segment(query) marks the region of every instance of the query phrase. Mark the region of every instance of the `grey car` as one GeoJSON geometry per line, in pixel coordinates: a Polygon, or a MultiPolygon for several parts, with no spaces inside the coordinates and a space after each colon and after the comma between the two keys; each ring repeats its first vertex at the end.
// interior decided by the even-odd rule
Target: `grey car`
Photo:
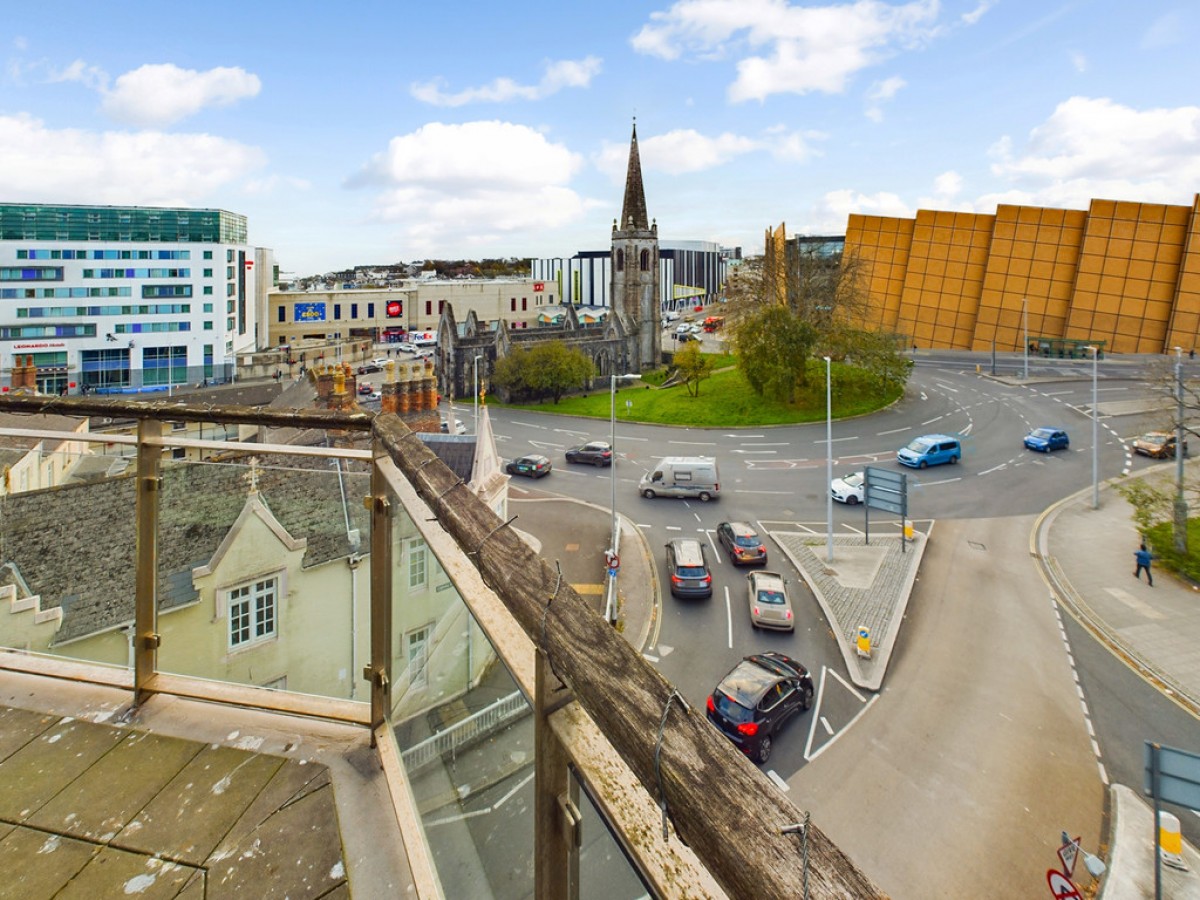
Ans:
{"type": "Polygon", "coordinates": [[[786,581],[779,573],[767,571],[758,571],[747,576],[749,610],[752,627],[786,631],[794,631],[794,614],[786,589],[786,581]]]}

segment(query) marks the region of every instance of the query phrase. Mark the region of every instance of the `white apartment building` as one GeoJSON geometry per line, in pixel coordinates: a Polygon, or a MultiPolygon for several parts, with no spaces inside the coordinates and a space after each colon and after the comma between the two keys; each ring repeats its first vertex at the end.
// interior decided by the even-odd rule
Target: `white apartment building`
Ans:
{"type": "Polygon", "coordinates": [[[46,393],[167,391],[175,385],[232,379],[236,354],[256,350],[266,315],[266,292],[274,281],[272,251],[248,245],[246,217],[222,210],[206,209],[53,205],[0,203],[0,389],[9,389],[15,359],[22,366],[30,356],[37,369],[37,390],[46,393]]]}

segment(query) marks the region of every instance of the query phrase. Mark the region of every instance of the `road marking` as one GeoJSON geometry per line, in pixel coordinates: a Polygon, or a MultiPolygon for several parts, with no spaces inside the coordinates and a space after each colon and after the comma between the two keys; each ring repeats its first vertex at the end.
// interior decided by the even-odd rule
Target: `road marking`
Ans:
{"type": "Polygon", "coordinates": [[[652,663],[656,663],[660,662],[660,658],[656,656],[649,653],[642,653],[643,657],[652,663]]]}
{"type": "Polygon", "coordinates": [[[536,772],[531,772],[517,783],[516,785],[489,807],[482,809],[444,818],[428,821],[427,826],[455,823],[467,819],[489,814],[495,812],[530,782],[535,776],[536,772]]]}
{"type": "Polygon", "coordinates": [[[672,441],[668,441],[668,444],[687,446],[716,446],[716,442],[694,442],[672,441]]]}
{"type": "MultiPolygon", "coordinates": [[[[859,436],[850,436],[846,437],[832,439],[834,443],[848,441],[853,440],[857,440],[859,436]]],[[[814,443],[819,444],[824,444],[829,443],[823,439],[814,441],[814,443]]]]}
{"type": "Polygon", "coordinates": [[[732,649],[733,644],[732,625],[732,615],[729,591],[727,585],[724,589],[727,617],[727,626],[728,648],[732,649]]]}
{"type": "Polygon", "coordinates": [[[784,792],[790,791],[790,786],[773,770],[769,770],[766,775],[784,792]]]}
{"type": "Polygon", "coordinates": [[[1051,397],[1055,397],[1073,394],[1074,393],[1073,389],[1068,391],[1046,392],[1042,392],[1044,396],[1051,397]]]}
{"type": "Polygon", "coordinates": [[[537,425],[532,423],[523,422],[514,420],[511,424],[520,426],[525,427],[533,428],[541,430],[548,430],[546,426],[541,425],[537,425]]]}
{"type": "Polygon", "coordinates": [[[819,719],[820,722],[829,736],[833,736],[834,731],[825,717],[821,716],[819,719]]]}
{"type": "Polygon", "coordinates": [[[761,443],[749,443],[743,442],[742,446],[766,447],[779,446],[789,446],[789,442],[761,443]]]}
{"type": "Polygon", "coordinates": [[[622,441],[633,441],[646,442],[650,440],[649,438],[626,436],[628,435],[622,435],[621,438],[622,441]]]}
{"type": "Polygon", "coordinates": [[[962,480],[961,476],[953,478],[929,482],[918,482],[918,487],[925,487],[957,482],[962,480]]]}
{"type": "Polygon", "coordinates": [[[737,490],[735,491],[729,491],[729,493],[746,494],[782,495],[790,496],[794,494],[794,492],[788,491],[770,491],[748,490],[737,490]]]}
{"type": "Polygon", "coordinates": [[[578,594],[585,595],[599,595],[604,593],[604,584],[573,584],[572,586],[578,594]]]}
{"type": "Polygon", "coordinates": [[[840,675],[836,670],[830,670],[830,673],[851,693],[862,703],[866,703],[867,699],[853,686],[843,678],[840,675]]]}
{"type": "Polygon", "coordinates": [[[1009,463],[1005,462],[991,468],[977,473],[977,475],[985,475],[997,471],[1004,469],[1009,463]]]}
{"type": "Polygon", "coordinates": [[[726,434],[722,437],[731,438],[762,438],[766,436],[763,434],[748,434],[744,435],[738,434],[726,434]]]}
{"type": "Polygon", "coordinates": [[[780,451],[774,450],[746,450],[735,448],[729,451],[729,452],[737,454],[775,454],[780,451]]]}
{"type": "Polygon", "coordinates": [[[707,536],[710,544],[713,548],[719,563],[724,564],[723,554],[713,539],[711,530],[703,529],[698,529],[707,536]]]}
{"type": "Polygon", "coordinates": [[[682,526],[665,526],[666,530],[671,531],[682,531],[682,526]]]}
{"type": "Polygon", "coordinates": [[[919,424],[923,426],[935,423],[942,420],[946,416],[940,415],[936,417],[925,421],[919,424]]]}
{"type": "Polygon", "coordinates": [[[910,430],[908,426],[900,428],[880,432],[876,432],[877,436],[887,435],[904,432],[910,430]]]}

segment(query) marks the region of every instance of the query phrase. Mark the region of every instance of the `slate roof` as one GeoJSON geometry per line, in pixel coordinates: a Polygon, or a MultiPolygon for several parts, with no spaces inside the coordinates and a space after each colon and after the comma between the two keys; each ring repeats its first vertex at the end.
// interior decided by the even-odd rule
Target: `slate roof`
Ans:
{"type": "MultiPolygon", "coordinates": [[[[62,607],[63,620],[56,644],[133,620],[135,587],[135,478],[129,475],[93,484],[76,484],[0,498],[0,563],[13,563],[33,594],[40,595],[42,608],[62,607]]],[[[192,568],[208,563],[245,505],[249,489],[248,466],[243,463],[164,464],[159,544],[160,609],[171,609],[198,599],[190,581],[192,568]]],[[[260,498],[292,537],[308,539],[303,566],[309,567],[349,555],[353,549],[347,536],[345,515],[360,534],[360,547],[368,544],[370,518],[360,499],[369,493],[369,474],[359,471],[345,473],[345,511],[336,470],[328,465],[316,470],[311,459],[273,455],[262,459],[257,473],[260,498]]]]}
{"type": "Polygon", "coordinates": [[[472,476],[476,447],[476,435],[466,435],[418,432],[418,437],[464,482],[470,482],[472,476]]]}

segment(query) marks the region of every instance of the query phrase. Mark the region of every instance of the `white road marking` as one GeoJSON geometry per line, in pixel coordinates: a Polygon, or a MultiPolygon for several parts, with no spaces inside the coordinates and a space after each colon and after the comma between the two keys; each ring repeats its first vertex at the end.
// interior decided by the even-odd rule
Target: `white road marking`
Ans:
{"type": "Polygon", "coordinates": [[[1068,391],[1046,392],[1042,392],[1044,396],[1051,397],[1056,397],[1060,396],[1073,394],[1075,392],[1072,390],[1068,391]]]}
{"type": "Polygon", "coordinates": [[[653,663],[658,663],[660,660],[660,658],[651,654],[647,653],[642,653],[643,657],[649,661],[653,663]]]}
{"type": "Polygon", "coordinates": [[[762,447],[783,446],[789,446],[789,442],[761,443],[749,443],[743,442],[742,446],[762,447]]]}
{"type": "Polygon", "coordinates": [[[908,426],[900,428],[885,431],[877,432],[877,436],[880,436],[893,434],[908,431],[911,429],[908,426]]]}
{"type": "Polygon", "coordinates": [[[998,465],[986,470],[976,473],[979,475],[985,475],[997,471],[1001,470],[1007,467],[1008,463],[1002,463],[998,465]]]}
{"type": "Polygon", "coordinates": [[[843,678],[840,675],[836,670],[830,670],[830,673],[851,693],[862,703],[866,703],[867,699],[852,685],[843,678]]]}
{"type": "Polygon", "coordinates": [[[923,426],[935,423],[942,420],[946,416],[940,415],[936,417],[925,421],[919,424],[923,426]]]}
{"type": "Polygon", "coordinates": [[[665,526],[667,531],[682,531],[682,526],[665,526]]]}
{"type": "Polygon", "coordinates": [[[918,483],[918,487],[925,487],[957,482],[962,480],[961,476],[953,478],[929,482],[922,482],[918,483]]]}
{"type": "Polygon", "coordinates": [[[790,790],[790,786],[773,770],[768,770],[767,775],[782,791],[786,792],[790,790]]]}
{"type": "Polygon", "coordinates": [[[732,626],[732,616],[731,605],[728,586],[724,588],[727,617],[727,625],[728,647],[731,650],[733,645],[732,626]]]}
{"type": "Polygon", "coordinates": [[[668,441],[669,444],[688,446],[716,446],[716,442],[694,442],[672,441],[668,441]]]}
{"type": "Polygon", "coordinates": [[[546,426],[541,425],[537,425],[532,423],[523,422],[514,420],[511,424],[515,425],[543,430],[548,430],[546,426]]]}
{"type": "Polygon", "coordinates": [[[829,736],[832,736],[835,732],[825,717],[821,716],[819,720],[821,724],[829,736]]]}

